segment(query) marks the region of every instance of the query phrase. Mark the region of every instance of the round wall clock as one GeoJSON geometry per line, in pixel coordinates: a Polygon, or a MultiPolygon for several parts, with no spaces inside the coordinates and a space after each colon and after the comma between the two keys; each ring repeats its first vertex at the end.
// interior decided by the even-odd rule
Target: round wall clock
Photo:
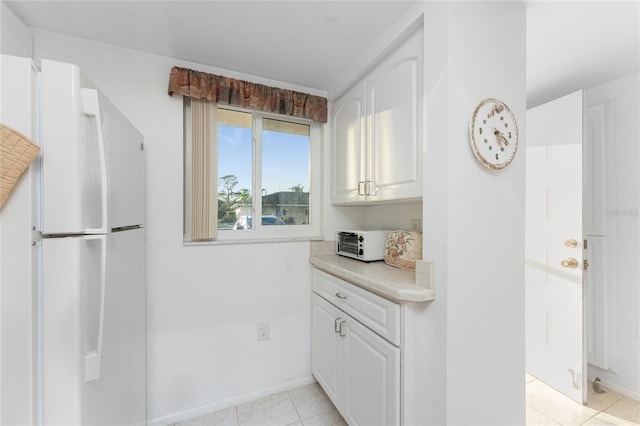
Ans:
{"type": "Polygon", "coordinates": [[[483,100],[478,104],[473,112],[470,125],[470,142],[474,155],[482,165],[493,170],[501,170],[511,163],[516,153],[518,145],[518,132],[516,120],[509,107],[499,99],[488,98],[483,100]]]}

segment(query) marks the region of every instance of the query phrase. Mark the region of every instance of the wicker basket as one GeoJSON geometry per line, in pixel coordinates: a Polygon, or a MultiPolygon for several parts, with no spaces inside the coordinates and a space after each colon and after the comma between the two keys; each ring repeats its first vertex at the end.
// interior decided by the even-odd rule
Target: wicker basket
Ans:
{"type": "Polygon", "coordinates": [[[0,144],[0,209],[2,207],[22,174],[28,168],[30,164],[37,156],[40,150],[38,146],[33,143],[25,136],[10,127],[0,124],[0,131],[1,135],[0,144]]]}
{"type": "Polygon", "coordinates": [[[389,265],[403,269],[415,269],[416,261],[422,259],[422,233],[410,231],[395,231],[389,234],[385,242],[384,261],[389,265]]]}

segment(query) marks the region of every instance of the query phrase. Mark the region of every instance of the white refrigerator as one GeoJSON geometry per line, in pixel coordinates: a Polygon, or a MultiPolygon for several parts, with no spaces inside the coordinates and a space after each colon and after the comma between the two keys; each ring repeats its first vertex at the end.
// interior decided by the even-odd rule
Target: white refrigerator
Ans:
{"type": "Polygon", "coordinates": [[[81,425],[141,425],[146,423],[145,234],[145,172],[143,136],[74,65],[44,59],[38,71],[30,59],[2,55],[2,122],[31,137],[41,147],[41,154],[9,199],[2,213],[2,342],[1,363],[2,424],[81,425]],[[26,312],[13,308],[13,302],[24,305],[26,312]],[[10,266],[29,263],[29,268],[10,266]],[[26,361],[19,361],[22,352],[26,361]]]}

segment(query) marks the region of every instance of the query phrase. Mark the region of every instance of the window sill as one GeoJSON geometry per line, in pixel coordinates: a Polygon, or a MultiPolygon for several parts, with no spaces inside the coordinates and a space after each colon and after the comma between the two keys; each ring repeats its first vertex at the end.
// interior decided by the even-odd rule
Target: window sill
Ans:
{"type": "Polygon", "coordinates": [[[183,241],[183,247],[200,246],[232,245],[249,244],[278,243],[297,242],[323,240],[324,236],[302,236],[288,237],[282,236],[284,237],[268,237],[254,238],[232,239],[227,239],[204,241],[183,241]]]}

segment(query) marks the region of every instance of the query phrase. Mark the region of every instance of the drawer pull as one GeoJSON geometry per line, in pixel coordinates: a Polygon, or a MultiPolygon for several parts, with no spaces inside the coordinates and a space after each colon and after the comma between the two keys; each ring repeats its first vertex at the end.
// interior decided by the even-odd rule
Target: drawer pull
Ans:
{"type": "Polygon", "coordinates": [[[346,299],[347,297],[347,296],[339,292],[334,294],[336,295],[335,296],[339,298],[340,299],[346,299]]]}
{"type": "Polygon", "coordinates": [[[340,332],[338,322],[342,319],[339,317],[335,319],[334,324],[334,329],[335,333],[339,333],[340,332]]]}
{"type": "Polygon", "coordinates": [[[343,320],[343,321],[340,322],[339,327],[339,333],[340,337],[345,337],[346,335],[347,334],[343,334],[343,325],[347,322],[343,320]]]}

